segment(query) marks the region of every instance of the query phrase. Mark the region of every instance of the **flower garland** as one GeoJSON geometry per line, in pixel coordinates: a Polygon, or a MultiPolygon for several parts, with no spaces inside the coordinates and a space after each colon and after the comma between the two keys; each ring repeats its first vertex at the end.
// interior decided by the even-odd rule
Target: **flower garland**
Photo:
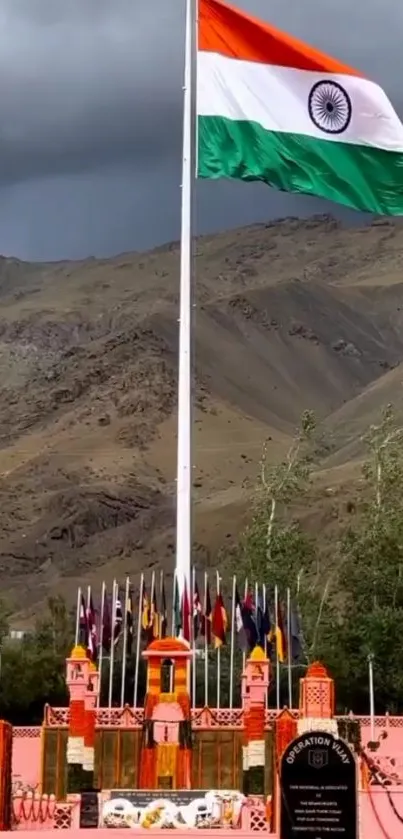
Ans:
{"type": "Polygon", "coordinates": [[[95,731],[96,711],[92,708],[86,708],[86,719],[83,754],[83,763],[82,763],[84,771],[94,773],[95,747],[95,731]]]}
{"type": "Polygon", "coordinates": [[[245,713],[244,721],[245,729],[245,743],[242,747],[243,787],[243,792],[247,795],[251,794],[264,795],[265,751],[265,709],[263,704],[251,706],[245,713]]]}
{"type": "Polygon", "coordinates": [[[275,733],[276,751],[277,759],[280,760],[286,748],[297,735],[297,722],[291,713],[286,709],[281,712],[276,721],[275,726],[275,733]]]}
{"type": "Polygon", "coordinates": [[[298,720],[297,725],[297,734],[300,735],[313,731],[323,731],[336,737],[340,737],[339,733],[337,720],[329,718],[324,718],[306,717],[298,720]]]}
{"type": "Polygon", "coordinates": [[[86,711],[84,699],[75,699],[70,701],[70,709],[69,732],[67,743],[67,760],[68,764],[82,765],[84,760],[84,744],[86,729],[86,711]]]}

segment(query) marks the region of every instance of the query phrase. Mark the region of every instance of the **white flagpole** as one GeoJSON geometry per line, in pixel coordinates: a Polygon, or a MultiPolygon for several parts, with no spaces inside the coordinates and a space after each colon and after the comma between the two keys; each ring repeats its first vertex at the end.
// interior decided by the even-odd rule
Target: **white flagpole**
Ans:
{"type": "Polygon", "coordinates": [[[204,615],[205,625],[204,654],[205,658],[204,663],[205,693],[205,707],[208,707],[208,698],[209,694],[208,675],[209,677],[208,668],[208,631],[206,611],[207,601],[208,579],[207,571],[204,575],[204,615]]]}
{"type": "Polygon", "coordinates": [[[234,676],[234,655],[235,633],[235,608],[236,586],[236,576],[233,576],[232,597],[231,629],[230,656],[230,708],[233,709],[233,698],[234,676]]]}
{"type": "Polygon", "coordinates": [[[278,595],[278,588],[275,584],[274,594],[275,606],[275,617],[276,647],[276,706],[278,711],[280,708],[280,664],[278,652],[278,632],[279,628],[278,621],[279,612],[278,595]]]}
{"type": "Polygon", "coordinates": [[[128,608],[130,585],[130,581],[129,577],[126,577],[125,598],[124,604],[123,633],[123,642],[121,684],[121,706],[124,706],[126,671],[127,645],[127,626],[128,608]]]}
{"type": "MultiPolygon", "coordinates": [[[[263,610],[265,616],[266,614],[267,598],[266,591],[266,584],[263,584],[262,589],[263,587],[263,610]]],[[[265,634],[264,650],[266,657],[268,652],[267,647],[267,635],[265,634]]],[[[265,706],[267,709],[268,705],[268,692],[266,689],[265,696],[265,706]]]]}
{"type": "Polygon", "coordinates": [[[176,619],[175,610],[176,592],[177,584],[176,571],[175,569],[173,576],[172,602],[171,630],[171,636],[176,638],[176,619]]]}
{"type": "Polygon", "coordinates": [[[115,641],[114,636],[115,627],[116,619],[116,610],[117,588],[117,583],[114,579],[112,589],[112,607],[111,630],[111,643],[110,656],[109,679],[108,706],[110,708],[112,707],[113,689],[113,678],[115,641]]]}
{"type": "MultiPolygon", "coordinates": [[[[217,649],[217,705],[217,709],[220,709],[220,690],[221,668],[221,644],[217,649]]],[[[220,578],[218,570],[216,573],[216,596],[220,595],[220,578]]]]}
{"type": "MultiPolygon", "coordinates": [[[[175,609],[178,585],[176,568],[173,577],[172,603],[171,635],[172,637],[176,637],[176,618],[175,609]]],[[[174,692],[173,691],[173,676],[174,678],[173,669],[171,665],[170,672],[170,693],[174,692]]]]}
{"type": "Polygon", "coordinates": [[[91,587],[89,584],[87,587],[87,595],[86,614],[85,619],[86,617],[86,626],[88,635],[87,636],[87,656],[88,654],[88,649],[92,649],[92,644],[93,640],[90,636],[91,631],[92,627],[90,627],[89,623],[89,619],[91,596],[91,587]]]}
{"type": "Polygon", "coordinates": [[[193,565],[192,574],[191,608],[191,628],[192,650],[193,654],[192,659],[192,696],[193,702],[192,707],[196,709],[196,643],[194,627],[195,627],[195,600],[196,578],[195,568],[193,565]]]}
{"type": "Polygon", "coordinates": [[[77,594],[77,605],[76,616],[75,639],[75,646],[77,646],[79,642],[80,619],[81,603],[81,587],[78,587],[77,594]]]}
{"type": "Polygon", "coordinates": [[[372,744],[375,740],[375,710],[374,687],[374,682],[373,667],[374,655],[369,653],[367,660],[368,660],[369,688],[370,714],[370,734],[372,744]]]}
{"type": "Polygon", "coordinates": [[[289,708],[292,709],[292,703],[293,699],[292,694],[292,669],[291,630],[291,601],[290,588],[287,588],[287,658],[288,680],[288,694],[289,708]]]}
{"type": "MultiPolygon", "coordinates": [[[[164,571],[160,570],[159,596],[159,609],[160,607],[159,615],[159,619],[158,638],[161,639],[162,637],[163,621],[167,619],[165,614],[165,618],[162,612],[163,600],[162,596],[163,592],[164,584],[164,571]]],[[[166,633],[166,626],[165,628],[165,635],[166,633]]]]}
{"type": "MultiPolygon", "coordinates": [[[[246,652],[244,651],[242,655],[242,672],[246,671],[245,670],[246,664],[246,652]]],[[[244,599],[245,601],[248,593],[248,580],[246,577],[245,581],[244,590],[244,599]]]]}
{"type": "Polygon", "coordinates": [[[192,367],[191,358],[192,336],[192,213],[195,154],[194,108],[196,9],[196,0],[186,0],[185,66],[184,71],[182,172],[180,278],[179,348],[178,397],[177,466],[176,556],[176,567],[180,597],[182,597],[186,582],[188,593],[191,589],[192,506],[192,367]]]}
{"type": "Polygon", "coordinates": [[[102,686],[103,655],[103,643],[104,621],[104,613],[106,593],[106,586],[104,580],[102,584],[101,601],[100,624],[100,631],[99,654],[99,664],[98,668],[99,674],[99,688],[97,700],[97,706],[100,706],[102,686]]]}
{"type": "Polygon", "coordinates": [[[142,572],[140,580],[139,605],[138,612],[136,644],[136,656],[135,663],[134,686],[134,691],[133,704],[134,708],[137,708],[138,691],[139,671],[141,640],[142,618],[142,610],[144,590],[144,575],[142,572]]]}
{"type": "Polygon", "coordinates": [[[150,595],[150,618],[152,619],[152,623],[150,627],[152,633],[150,638],[154,639],[154,622],[155,616],[153,611],[154,605],[153,607],[155,596],[155,571],[152,572],[152,577],[150,595]]]}

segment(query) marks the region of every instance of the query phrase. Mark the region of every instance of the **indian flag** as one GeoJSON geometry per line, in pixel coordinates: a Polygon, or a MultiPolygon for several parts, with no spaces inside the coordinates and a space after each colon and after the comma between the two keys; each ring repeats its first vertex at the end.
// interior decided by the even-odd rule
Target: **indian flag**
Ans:
{"type": "Polygon", "coordinates": [[[218,0],[200,0],[199,7],[197,104],[198,118],[198,176],[204,178],[231,178],[249,181],[262,181],[280,190],[319,196],[359,210],[392,215],[403,214],[403,126],[383,90],[356,70],[218,0]]]}

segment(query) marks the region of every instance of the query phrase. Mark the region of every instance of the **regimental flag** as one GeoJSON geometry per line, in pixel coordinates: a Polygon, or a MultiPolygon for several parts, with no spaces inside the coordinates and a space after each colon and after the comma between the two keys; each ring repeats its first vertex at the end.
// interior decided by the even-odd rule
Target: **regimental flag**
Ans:
{"type": "Polygon", "coordinates": [[[294,607],[291,601],[290,606],[290,619],[291,661],[295,663],[299,663],[303,656],[303,636],[297,607],[294,607]]]}
{"type": "Polygon", "coordinates": [[[182,613],[180,597],[179,592],[178,582],[175,577],[174,584],[174,591],[173,614],[173,619],[175,636],[178,637],[180,636],[182,629],[182,613]]]}
{"type": "Polygon", "coordinates": [[[96,614],[93,602],[92,593],[90,593],[89,602],[87,606],[87,625],[88,629],[87,640],[87,654],[91,661],[96,663],[97,659],[97,637],[96,614]]]}
{"type": "Polygon", "coordinates": [[[167,610],[165,588],[164,582],[164,578],[162,575],[161,582],[161,600],[160,623],[160,627],[159,638],[166,638],[167,626],[167,610]]]}
{"type": "Polygon", "coordinates": [[[122,604],[120,596],[119,587],[117,587],[116,589],[115,612],[114,616],[113,639],[114,646],[118,643],[121,635],[123,624],[123,615],[122,604]]]}
{"type": "Polygon", "coordinates": [[[85,600],[82,593],[80,598],[79,625],[79,644],[87,650],[88,646],[89,631],[88,630],[88,621],[87,610],[85,600]]]}
{"type": "Polygon", "coordinates": [[[158,609],[157,598],[155,586],[155,581],[154,581],[151,598],[150,613],[149,628],[148,635],[149,643],[159,638],[160,620],[158,609]]]}
{"type": "Polygon", "coordinates": [[[193,599],[193,635],[195,641],[201,632],[202,614],[202,606],[199,593],[197,581],[195,580],[194,586],[193,599]]]}
{"type": "Polygon", "coordinates": [[[267,594],[266,605],[267,603],[268,622],[270,626],[269,632],[267,637],[269,645],[268,650],[269,657],[274,653],[280,662],[284,662],[286,655],[287,644],[286,643],[286,635],[284,629],[283,613],[281,604],[279,602],[276,609],[273,600],[267,594]],[[275,645],[275,649],[273,649],[273,645],[275,645]]]}
{"type": "Polygon", "coordinates": [[[240,647],[243,652],[248,653],[249,645],[246,628],[244,624],[244,619],[242,611],[242,606],[237,585],[235,591],[235,628],[237,635],[238,642],[240,647]]]}
{"type": "Polygon", "coordinates": [[[129,657],[132,653],[132,650],[134,634],[134,620],[133,597],[131,587],[129,587],[128,595],[126,605],[126,630],[127,634],[126,647],[126,652],[129,657]]]}
{"type": "Polygon", "coordinates": [[[254,605],[250,593],[247,593],[242,604],[242,616],[246,634],[249,650],[253,650],[258,642],[258,634],[254,611],[254,605]]]}
{"type": "Polygon", "coordinates": [[[205,595],[205,599],[204,610],[202,610],[201,621],[201,635],[204,637],[207,644],[211,644],[212,626],[212,608],[209,584],[207,580],[205,595]]]}
{"type": "Polygon", "coordinates": [[[279,602],[278,606],[277,623],[275,627],[275,631],[276,653],[278,658],[280,662],[284,662],[287,656],[287,645],[285,627],[284,616],[283,612],[284,612],[282,603],[279,602]]]}
{"type": "Polygon", "coordinates": [[[267,643],[270,639],[271,629],[271,623],[269,609],[267,602],[263,604],[262,598],[258,596],[256,607],[257,643],[266,650],[267,643]]]}
{"type": "Polygon", "coordinates": [[[286,609],[283,602],[278,603],[277,631],[276,636],[276,643],[278,644],[280,661],[284,661],[288,655],[287,632],[287,626],[286,609]]]}
{"type": "Polygon", "coordinates": [[[150,625],[150,602],[145,585],[143,587],[141,609],[141,626],[144,633],[148,634],[150,625]]]}
{"type": "Polygon", "coordinates": [[[105,653],[110,654],[112,634],[111,613],[109,599],[105,592],[105,594],[103,609],[102,624],[103,622],[102,631],[102,646],[105,653]]]}
{"type": "Polygon", "coordinates": [[[189,598],[188,594],[186,580],[184,586],[182,597],[182,603],[181,607],[182,617],[182,627],[183,637],[186,641],[190,642],[191,637],[190,626],[190,607],[189,598]]]}
{"type": "Polygon", "coordinates": [[[315,195],[360,210],[378,214],[403,215],[403,126],[384,91],[358,71],[220,0],[199,0],[197,98],[198,126],[198,175],[204,178],[230,178],[263,182],[282,191],[315,195]]]}
{"type": "Polygon", "coordinates": [[[228,622],[227,614],[226,611],[221,593],[217,593],[212,616],[212,634],[214,635],[215,647],[217,648],[226,644],[226,633],[228,622]]]}

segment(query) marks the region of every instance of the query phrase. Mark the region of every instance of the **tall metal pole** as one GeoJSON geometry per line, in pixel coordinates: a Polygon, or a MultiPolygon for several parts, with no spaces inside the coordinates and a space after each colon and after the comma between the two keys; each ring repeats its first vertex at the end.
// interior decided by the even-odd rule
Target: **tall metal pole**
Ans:
{"type": "Polygon", "coordinates": [[[102,583],[101,602],[100,625],[99,659],[98,671],[99,673],[99,690],[97,700],[97,707],[99,707],[101,703],[102,683],[103,659],[104,624],[105,607],[106,591],[106,586],[105,582],[102,583]]]}
{"type": "Polygon", "coordinates": [[[195,171],[195,125],[194,102],[196,27],[196,0],[186,0],[185,68],[184,73],[182,173],[181,218],[180,287],[179,338],[178,409],[177,452],[177,505],[176,528],[176,570],[180,599],[186,583],[187,591],[191,592],[192,505],[192,361],[191,357],[192,337],[192,220],[193,186],[195,171]]]}
{"type": "Polygon", "coordinates": [[[115,643],[116,606],[118,587],[115,579],[112,588],[112,609],[111,632],[111,642],[109,666],[109,679],[108,702],[108,707],[111,708],[113,699],[113,681],[114,665],[115,643]]]}
{"type": "Polygon", "coordinates": [[[204,628],[205,632],[204,641],[204,668],[205,690],[205,706],[208,707],[209,689],[209,673],[208,669],[209,661],[209,628],[207,624],[207,617],[206,612],[207,604],[208,576],[205,571],[204,578],[204,619],[205,623],[204,628]]]}
{"type": "Polygon", "coordinates": [[[278,592],[278,588],[275,584],[274,596],[275,606],[276,644],[276,707],[278,711],[280,708],[280,663],[278,647],[279,621],[279,611],[278,592]]]}
{"type": "MultiPolygon", "coordinates": [[[[217,660],[216,658],[217,666],[216,674],[217,682],[217,696],[216,705],[217,709],[220,709],[220,704],[221,690],[220,692],[221,684],[221,643],[217,648],[217,660]]],[[[220,585],[220,577],[218,569],[216,575],[216,595],[217,597],[221,594],[220,585]]]]}
{"type": "Polygon", "coordinates": [[[81,587],[78,587],[77,594],[76,618],[75,633],[75,646],[77,646],[79,642],[80,630],[80,622],[81,600],[81,594],[82,592],[81,587]]]}
{"type": "Polygon", "coordinates": [[[375,712],[374,689],[373,666],[374,658],[373,654],[368,654],[368,664],[369,686],[370,715],[370,722],[371,742],[375,742],[375,712]]]}
{"type": "Polygon", "coordinates": [[[287,660],[288,682],[288,704],[290,709],[293,707],[292,704],[293,699],[292,694],[292,644],[291,621],[291,597],[290,588],[287,588],[287,660]]]}
{"type": "Polygon", "coordinates": [[[229,705],[232,710],[233,707],[234,679],[234,664],[235,642],[235,609],[236,587],[236,576],[233,576],[232,595],[231,629],[230,650],[230,698],[229,705]]]}
{"type": "Polygon", "coordinates": [[[140,580],[139,602],[138,613],[136,641],[135,675],[134,673],[134,691],[133,704],[134,708],[137,708],[138,696],[139,669],[140,659],[141,641],[142,619],[142,614],[144,590],[144,575],[142,572],[140,580]]]}
{"type": "Polygon", "coordinates": [[[123,649],[122,660],[121,683],[121,706],[124,707],[126,678],[127,658],[127,642],[128,620],[128,608],[130,592],[130,579],[128,576],[126,579],[123,624],[123,649]]]}

